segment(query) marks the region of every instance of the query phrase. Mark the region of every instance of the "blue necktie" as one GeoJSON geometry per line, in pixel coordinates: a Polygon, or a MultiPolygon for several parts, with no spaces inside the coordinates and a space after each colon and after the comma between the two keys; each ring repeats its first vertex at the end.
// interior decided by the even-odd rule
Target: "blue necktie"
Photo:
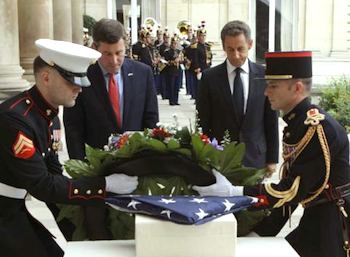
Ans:
{"type": "Polygon", "coordinates": [[[241,121],[243,120],[244,112],[244,101],[243,84],[240,75],[242,69],[238,67],[235,70],[236,75],[235,76],[233,86],[234,86],[233,91],[233,97],[234,107],[236,108],[236,112],[240,122],[241,121]]]}

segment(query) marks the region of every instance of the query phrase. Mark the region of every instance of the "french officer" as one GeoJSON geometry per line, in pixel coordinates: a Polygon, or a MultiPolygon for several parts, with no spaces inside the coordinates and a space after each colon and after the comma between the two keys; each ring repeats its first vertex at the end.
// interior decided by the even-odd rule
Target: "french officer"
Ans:
{"type": "MultiPolygon", "coordinates": [[[[277,183],[260,184],[256,186],[233,186],[223,177],[217,173],[217,183],[206,187],[194,187],[203,195],[249,195],[260,198],[258,205],[264,208],[272,208],[272,216],[279,222],[284,219],[275,214],[276,212],[282,215],[282,208],[289,207],[295,208],[298,203],[304,207],[303,215],[297,228],[285,238],[302,257],[342,257],[349,256],[349,232],[347,228],[349,224],[350,171],[349,162],[349,142],[344,128],[328,114],[318,106],[312,104],[309,99],[312,81],[312,53],[308,51],[299,51],[297,52],[276,52],[266,53],[266,73],[267,86],[264,93],[269,99],[272,109],[283,111],[283,119],[287,124],[283,132],[283,154],[284,162],[281,169],[281,180],[277,183]]],[[[258,231],[259,235],[266,235],[264,228],[264,219],[258,231]]],[[[266,231],[270,230],[269,226],[273,221],[265,224],[266,231]]]]}

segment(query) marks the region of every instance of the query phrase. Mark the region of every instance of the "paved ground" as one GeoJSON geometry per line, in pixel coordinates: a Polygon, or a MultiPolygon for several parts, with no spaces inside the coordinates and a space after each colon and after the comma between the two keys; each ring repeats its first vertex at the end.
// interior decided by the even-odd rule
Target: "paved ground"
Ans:
{"type": "MultiPolygon", "coordinates": [[[[194,100],[191,100],[190,97],[184,94],[183,88],[180,93],[179,101],[180,105],[176,106],[170,106],[167,100],[161,100],[159,97],[160,122],[165,123],[173,123],[173,115],[176,114],[178,118],[179,125],[184,126],[193,126],[195,118],[195,109],[194,100]]],[[[55,222],[52,217],[52,216],[43,203],[39,201],[33,199],[26,202],[34,216],[43,222],[57,238],[58,242],[63,246],[65,245],[65,241],[57,227],[55,222]]],[[[302,212],[302,208],[300,208],[292,215],[291,224],[291,228],[287,223],[286,225],[278,236],[284,236],[290,232],[298,223],[302,212]]],[[[61,163],[68,159],[67,152],[65,148],[60,154],[61,163]]],[[[276,174],[268,181],[278,181],[278,174],[276,174]]],[[[281,131],[284,125],[282,120],[280,120],[280,129],[281,131]]],[[[63,136],[64,139],[64,133],[63,136]]]]}

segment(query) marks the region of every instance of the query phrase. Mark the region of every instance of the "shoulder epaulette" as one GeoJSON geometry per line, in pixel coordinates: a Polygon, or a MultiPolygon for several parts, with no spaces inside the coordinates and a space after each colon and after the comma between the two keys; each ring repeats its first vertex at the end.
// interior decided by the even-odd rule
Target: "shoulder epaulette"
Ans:
{"type": "Polygon", "coordinates": [[[198,44],[196,43],[193,44],[192,43],[190,47],[194,49],[197,48],[198,44]]]}
{"type": "Polygon", "coordinates": [[[142,48],[145,48],[147,46],[144,44],[142,44],[142,48]]]}
{"type": "Polygon", "coordinates": [[[319,125],[320,121],[324,120],[325,119],[325,115],[320,113],[319,114],[319,110],[315,108],[313,108],[307,111],[307,117],[305,121],[304,122],[305,125],[310,125],[315,126],[319,125]]]}
{"type": "Polygon", "coordinates": [[[26,116],[33,106],[34,104],[31,98],[29,97],[23,96],[23,97],[12,103],[8,108],[24,116],[26,116]]]}

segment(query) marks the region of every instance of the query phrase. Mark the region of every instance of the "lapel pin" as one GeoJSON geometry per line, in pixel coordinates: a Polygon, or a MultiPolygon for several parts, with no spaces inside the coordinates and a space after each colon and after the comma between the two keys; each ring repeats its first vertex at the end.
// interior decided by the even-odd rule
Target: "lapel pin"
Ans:
{"type": "Polygon", "coordinates": [[[133,73],[128,73],[129,78],[131,76],[133,76],[133,73]]]}

